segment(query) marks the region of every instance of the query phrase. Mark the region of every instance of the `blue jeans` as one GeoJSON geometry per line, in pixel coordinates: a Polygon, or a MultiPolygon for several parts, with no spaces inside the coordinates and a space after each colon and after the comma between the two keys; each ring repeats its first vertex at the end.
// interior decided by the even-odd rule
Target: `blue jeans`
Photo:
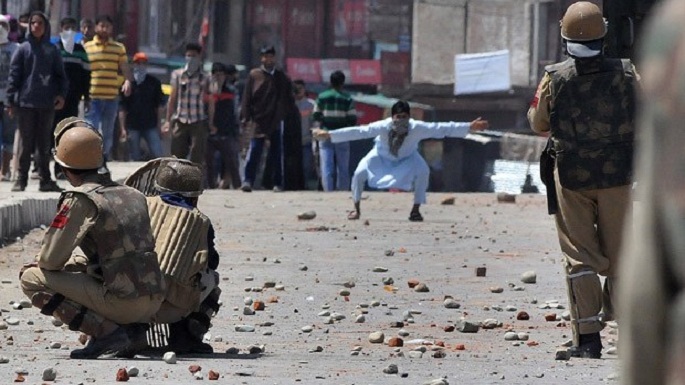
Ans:
{"type": "Polygon", "coordinates": [[[86,114],[85,118],[103,135],[103,152],[105,155],[106,159],[110,159],[109,154],[113,144],[114,138],[114,127],[118,110],[118,100],[116,99],[109,100],[101,99],[92,99],[90,109],[86,114]]]}
{"type": "Polygon", "coordinates": [[[127,129],[130,148],[130,152],[131,160],[136,161],[141,161],[141,138],[145,140],[149,148],[151,157],[154,159],[162,156],[161,137],[158,128],[154,127],[149,129],[141,130],[127,129]]]}
{"type": "Polygon", "coordinates": [[[313,152],[312,143],[309,143],[302,145],[302,154],[303,172],[303,176],[305,180],[305,189],[308,182],[317,179],[316,171],[314,167],[313,152]]]}
{"type": "Polygon", "coordinates": [[[350,178],[349,165],[350,149],[349,142],[333,143],[329,140],[319,141],[320,147],[320,163],[322,178],[323,191],[346,191],[350,189],[350,178]]]}
{"type": "MultiPolygon", "coordinates": [[[[266,166],[273,170],[273,185],[283,188],[283,168],[284,164],[283,159],[282,140],[283,130],[282,124],[269,136],[270,145],[267,160],[271,163],[266,166]]],[[[256,138],[251,138],[250,145],[246,158],[245,163],[244,177],[243,182],[253,185],[260,165],[265,141],[266,137],[260,137],[256,138]]]]}

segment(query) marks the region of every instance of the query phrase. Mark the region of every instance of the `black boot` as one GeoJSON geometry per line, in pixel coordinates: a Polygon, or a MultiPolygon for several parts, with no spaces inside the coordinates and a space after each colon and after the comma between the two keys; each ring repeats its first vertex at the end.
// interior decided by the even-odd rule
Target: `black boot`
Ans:
{"type": "MultiPolygon", "coordinates": [[[[210,354],[214,352],[212,346],[206,343],[202,342],[202,335],[194,335],[189,328],[189,319],[187,318],[169,325],[169,349],[177,354],[210,354]]],[[[198,325],[193,325],[193,331],[197,331],[196,326],[198,325]]]]}
{"type": "Polygon", "coordinates": [[[127,348],[116,353],[116,358],[134,358],[136,354],[143,352],[149,348],[147,337],[147,332],[149,328],[149,325],[144,323],[134,323],[120,326],[125,330],[130,342],[129,346],[127,348]]]}
{"type": "Polygon", "coordinates": [[[571,347],[569,350],[572,357],[600,359],[601,355],[602,346],[600,334],[598,331],[597,333],[581,334],[579,340],[579,345],[571,347]]]}
{"type": "Polygon", "coordinates": [[[105,336],[97,338],[93,337],[92,336],[85,348],[73,350],[70,354],[70,359],[96,359],[104,354],[120,352],[130,347],[130,341],[126,332],[123,328],[119,327],[113,332],[105,336]]]}

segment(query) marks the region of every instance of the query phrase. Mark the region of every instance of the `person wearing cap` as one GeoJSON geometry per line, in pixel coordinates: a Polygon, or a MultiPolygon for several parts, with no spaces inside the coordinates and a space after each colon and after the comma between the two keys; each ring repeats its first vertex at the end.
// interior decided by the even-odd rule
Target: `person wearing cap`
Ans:
{"type": "MultiPolygon", "coordinates": [[[[75,42],[76,33],[78,32],[78,23],[76,19],[70,17],[66,17],[60,21],[60,39],[57,44],[61,54],[64,65],[65,72],[69,82],[69,87],[65,101],[64,107],[60,110],[56,111],[55,116],[53,130],[57,123],[68,117],[79,116],[79,104],[82,100],[88,110],[90,102],[90,65],[87,54],[83,46],[79,43],[75,42]]],[[[54,167],[56,179],[64,179],[64,175],[59,168],[59,164],[55,162],[54,167]]],[[[51,146],[55,148],[55,142],[51,146]]]]}
{"type": "Polygon", "coordinates": [[[12,172],[11,162],[13,154],[13,146],[16,128],[16,120],[5,113],[5,107],[8,107],[7,94],[8,80],[11,58],[19,44],[10,41],[8,36],[10,31],[9,18],[0,14],[0,180],[5,181],[10,181],[12,172]]]}
{"type": "MultiPolygon", "coordinates": [[[[246,126],[246,133],[250,138],[249,148],[247,152],[243,183],[241,189],[245,192],[251,192],[260,165],[265,141],[269,141],[268,163],[265,168],[271,175],[270,180],[265,180],[264,186],[273,186],[274,191],[279,192],[284,190],[285,184],[284,171],[293,172],[295,170],[286,170],[284,158],[289,155],[282,150],[287,146],[284,140],[289,133],[285,132],[284,121],[292,111],[299,115],[296,109],[291,81],[285,73],[276,66],[276,52],[274,46],[267,45],[260,49],[260,58],[261,66],[251,70],[244,88],[241,112],[241,123],[246,126]]],[[[296,172],[301,176],[301,158],[296,172]]],[[[299,125],[293,128],[299,133],[300,129],[299,125]]],[[[301,140],[298,140],[297,149],[301,147],[301,140]]]]}
{"type": "Polygon", "coordinates": [[[237,75],[237,69],[233,64],[225,65],[219,62],[214,62],[211,69],[212,79],[208,101],[208,111],[210,126],[210,133],[207,144],[206,160],[207,180],[209,188],[214,188],[218,187],[224,189],[232,188],[237,189],[241,186],[239,170],[240,142],[240,132],[238,112],[239,108],[239,96],[235,83],[237,75]],[[220,164],[215,165],[215,156],[218,151],[220,158],[220,164]],[[221,175],[218,184],[216,178],[219,171],[221,175]]]}
{"type": "Polygon", "coordinates": [[[144,52],[138,52],[133,56],[132,63],[133,81],[130,95],[121,94],[120,98],[119,121],[121,139],[129,141],[130,155],[131,160],[138,161],[144,160],[141,154],[141,138],[146,141],[150,158],[162,157],[161,132],[160,122],[165,104],[161,81],[155,77],[147,73],[148,57],[144,52]]]}
{"type": "Polygon", "coordinates": [[[155,242],[145,196],[135,189],[108,180],[104,182],[98,172],[104,161],[102,136],[87,122],[77,118],[68,118],[58,124],[56,131],[58,135],[54,158],[61,165],[72,188],[62,193],[56,214],[45,233],[40,251],[33,262],[24,266],[20,272],[21,289],[42,314],[54,317],[68,325],[70,330],[77,330],[91,337],[85,348],[73,350],[70,354],[71,359],[94,359],[104,354],[115,353],[128,349],[131,343],[127,332],[121,325],[146,322],[157,313],[164,299],[164,282],[155,250],[155,242]],[[78,246],[84,255],[73,254],[78,246]]]}
{"type": "Polygon", "coordinates": [[[601,358],[602,345],[600,334],[606,323],[614,318],[613,302],[623,230],[630,218],[633,165],[634,132],[638,76],[630,60],[606,58],[603,54],[603,40],[607,32],[607,25],[599,8],[593,3],[582,1],[570,5],[561,21],[561,33],[569,58],[563,62],[547,66],[527,115],[533,131],[549,136],[551,142],[553,187],[557,197],[557,210],[554,214],[560,246],[564,258],[573,336],[573,345],[569,351],[573,357],[601,358]],[[599,276],[605,277],[603,288],[599,276]]]}
{"type": "Polygon", "coordinates": [[[391,189],[414,192],[414,201],[408,220],[415,222],[424,221],[420,211],[420,205],[425,204],[430,172],[426,162],[417,150],[421,140],[433,138],[437,139],[446,137],[463,138],[471,131],[482,131],[488,127],[488,122],[479,118],[471,122],[427,122],[410,119],[410,106],[407,101],[399,100],[391,108],[391,117],[366,125],[340,128],[335,130],[327,130],[319,128],[313,130],[313,136],[319,140],[329,140],[332,144],[375,137],[375,145],[359,163],[354,173],[351,186],[354,210],[348,213],[348,220],[357,220],[361,217],[360,201],[365,184],[377,189],[391,189]]]}

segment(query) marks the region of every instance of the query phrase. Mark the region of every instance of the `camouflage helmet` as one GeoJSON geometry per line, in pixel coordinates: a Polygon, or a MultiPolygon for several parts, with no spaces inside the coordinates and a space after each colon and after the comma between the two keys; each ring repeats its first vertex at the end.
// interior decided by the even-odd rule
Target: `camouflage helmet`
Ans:
{"type": "Polygon", "coordinates": [[[604,37],[607,32],[607,24],[598,6],[588,1],[580,1],[570,5],[561,21],[561,36],[568,41],[575,41],[580,42],[596,40],[604,37]]]}
{"type": "Polygon", "coordinates": [[[54,158],[57,163],[66,168],[78,170],[86,170],[97,169],[102,166],[104,162],[103,149],[103,140],[100,134],[96,131],[86,121],[81,121],[61,130],[56,148],[54,154],[54,158]]]}
{"type": "Polygon", "coordinates": [[[155,186],[161,193],[175,193],[187,197],[196,197],[202,194],[202,170],[199,165],[188,160],[172,158],[162,163],[159,167],[155,181],[155,186]]]}

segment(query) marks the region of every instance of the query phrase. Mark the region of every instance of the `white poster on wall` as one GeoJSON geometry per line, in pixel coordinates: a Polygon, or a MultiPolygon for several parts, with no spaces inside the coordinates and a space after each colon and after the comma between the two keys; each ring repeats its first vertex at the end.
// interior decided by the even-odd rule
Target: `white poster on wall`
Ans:
{"type": "Polygon", "coordinates": [[[454,94],[459,95],[483,93],[487,92],[506,91],[511,88],[511,82],[509,52],[508,50],[502,50],[493,52],[470,54],[461,54],[455,55],[455,79],[454,94]]]}

